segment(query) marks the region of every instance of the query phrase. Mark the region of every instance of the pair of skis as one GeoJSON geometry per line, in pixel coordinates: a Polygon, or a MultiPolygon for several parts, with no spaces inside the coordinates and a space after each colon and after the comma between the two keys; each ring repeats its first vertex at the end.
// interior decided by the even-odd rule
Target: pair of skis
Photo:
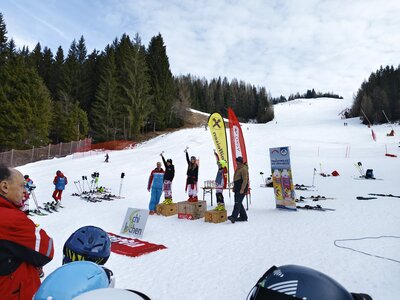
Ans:
{"type": "Polygon", "coordinates": [[[369,200],[378,199],[378,198],[374,196],[385,197],[387,197],[400,198],[400,195],[386,194],[372,193],[367,194],[373,197],[369,197],[357,196],[356,199],[359,200],[369,200]]]}
{"type": "Polygon", "coordinates": [[[316,205],[314,206],[310,205],[307,205],[303,206],[296,206],[297,209],[309,210],[322,211],[335,211],[336,209],[322,207],[321,205],[316,205]]]}
{"type": "Polygon", "coordinates": [[[333,200],[337,198],[335,198],[327,197],[318,195],[316,196],[312,196],[308,197],[300,196],[300,200],[310,200],[314,201],[327,200],[333,200]]]}

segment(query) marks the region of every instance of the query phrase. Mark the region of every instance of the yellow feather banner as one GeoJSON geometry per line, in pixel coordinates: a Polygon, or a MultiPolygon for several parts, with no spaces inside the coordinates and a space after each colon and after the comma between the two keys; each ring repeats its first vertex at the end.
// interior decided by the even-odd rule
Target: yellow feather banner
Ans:
{"type": "Polygon", "coordinates": [[[216,113],[211,114],[208,120],[208,126],[210,130],[211,135],[215,145],[216,151],[218,153],[219,159],[227,162],[228,176],[229,179],[229,160],[227,140],[225,124],[223,119],[220,114],[215,112],[216,113]]]}

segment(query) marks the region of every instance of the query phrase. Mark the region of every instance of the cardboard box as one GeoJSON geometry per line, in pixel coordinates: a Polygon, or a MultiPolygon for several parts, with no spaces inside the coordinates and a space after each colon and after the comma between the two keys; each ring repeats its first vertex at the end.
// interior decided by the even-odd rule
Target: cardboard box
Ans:
{"type": "Polygon", "coordinates": [[[205,212],[205,222],[215,223],[219,223],[224,222],[227,220],[227,212],[226,210],[222,211],[210,210],[205,212]]]}
{"type": "Polygon", "coordinates": [[[177,204],[175,203],[169,204],[165,204],[161,203],[156,206],[156,211],[157,215],[167,216],[171,216],[177,214],[177,204]]]}
{"type": "Polygon", "coordinates": [[[193,220],[201,218],[203,218],[206,211],[207,206],[206,201],[191,202],[185,201],[183,202],[179,202],[177,203],[178,209],[178,218],[181,219],[186,219],[193,220]]]}

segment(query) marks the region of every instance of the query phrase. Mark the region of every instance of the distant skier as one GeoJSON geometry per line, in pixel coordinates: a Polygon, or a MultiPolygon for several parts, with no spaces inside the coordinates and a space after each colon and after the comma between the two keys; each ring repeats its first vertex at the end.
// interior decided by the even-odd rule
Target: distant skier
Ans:
{"type": "Polygon", "coordinates": [[[152,215],[155,213],[157,204],[159,204],[160,198],[162,193],[163,185],[164,171],[161,166],[161,162],[157,162],[156,168],[151,172],[148,182],[147,190],[150,191],[151,188],[151,197],[149,205],[149,210],[150,210],[149,214],[152,215]]]}
{"type": "Polygon", "coordinates": [[[61,204],[60,200],[61,202],[62,193],[68,183],[67,177],[59,170],[56,173],[56,175],[53,181],[54,186],[55,184],[55,189],[52,196],[55,201],[56,201],[56,205],[58,206],[61,204]]]}
{"type": "Polygon", "coordinates": [[[108,163],[109,161],[109,156],[107,152],[105,156],[105,161],[104,162],[108,163]]]}
{"type": "Polygon", "coordinates": [[[197,188],[198,176],[198,171],[199,169],[196,161],[196,157],[192,155],[190,159],[189,160],[189,155],[187,149],[185,149],[187,163],[188,163],[186,187],[185,191],[187,191],[189,196],[188,201],[191,202],[197,202],[198,200],[197,194],[198,192],[197,188]]]}
{"type": "Polygon", "coordinates": [[[218,153],[214,150],[214,154],[216,158],[218,167],[218,169],[215,181],[216,185],[216,191],[217,205],[215,209],[216,210],[221,211],[225,210],[224,200],[223,193],[223,189],[226,189],[227,185],[227,164],[225,160],[220,160],[219,157],[218,153]]]}
{"type": "Polygon", "coordinates": [[[171,204],[173,203],[172,196],[172,183],[175,173],[174,164],[173,166],[172,159],[168,159],[166,161],[162,153],[160,155],[162,158],[165,169],[165,171],[163,179],[163,183],[164,199],[165,199],[163,203],[166,204],[171,204]]]}

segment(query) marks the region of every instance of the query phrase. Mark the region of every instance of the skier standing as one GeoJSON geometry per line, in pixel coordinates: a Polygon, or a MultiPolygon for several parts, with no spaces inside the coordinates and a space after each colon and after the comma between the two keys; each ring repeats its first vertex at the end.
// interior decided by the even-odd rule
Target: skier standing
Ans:
{"type": "Polygon", "coordinates": [[[173,203],[172,196],[172,183],[175,173],[174,165],[172,163],[172,159],[168,159],[166,161],[162,153],[160,155],[162,158],[165,169],[165,171],[163,179],[163,185],[164,197],[165,199],[163,203],[166,204],[171,204],[173,203]]]}
{"type": "Polygon", "coordinates": [[[227,164],[225,160],[220,160],[219,157],[218,153],[215,150],[214,153],[215,156],[217,161],[218,169],[215,181],[216,187],[216,191],[217,205],[215,209],[216,210],[221,211],[225,210],[224,200],[223,193],[223,189],[226,189],[227,183],[227,164]]]}
{"type": "Polygon", "coordinates": [[[188,201],[191,202],[197,202],[198,200],[197,194],[198,192],[197,188],[198,174],[198,167],[195,156],[191,156],[190,161],[189,159],[189,155],[187,149],[185,149],[187,163],[188,163],[186,187],[185,191],[187,191],[189,196],[188,201]]]}
{"type": "Polygon", "coordinates": [[[236,160],[237,164],[237,168],[234,174],[234,194],[235,192],[234,198],[235,202],[233,210],[232,215],[227,218],[233,223],[237,221],[247,221],[248,218],[244,207],[242,202],[248,190],[248,186],[249,178],[248,168],[246,164],[244,164],[242,157],[237,157],[236,160]]]}
{"type": "Polygon", "coordinates": [[[151,188],[151,197],[149,205],[149,210],[150,210],[149,214],[152,215],[155,213],[157,204],[159,203],[162,192],[163,186],[164,171],[161,166],[161,162],[157,162],[157,167],[151,172],[148,183],[147,189],[149,192],[151,188]]]}
{"type": "Polygon", "coordinates": [[[29,200],[31,192],[36,188],[32,181],[29,177],[29,175],[24,175],[24,187],[25,189],[23,203],[23,207],[21,207],[21,210],[24,211],[25,214],[29,214],[29,200]]]}
{"type": "Polygon", "coordinates": [[[56,175],[53,181],[54,186],[55,184],[55,189],[52,196],[55,201],[56,201],[56,205],[58,206],[62,203],[61,202],[62,193],[68,183],[67,177],[59,170],[56,173],[56,175]]]}

